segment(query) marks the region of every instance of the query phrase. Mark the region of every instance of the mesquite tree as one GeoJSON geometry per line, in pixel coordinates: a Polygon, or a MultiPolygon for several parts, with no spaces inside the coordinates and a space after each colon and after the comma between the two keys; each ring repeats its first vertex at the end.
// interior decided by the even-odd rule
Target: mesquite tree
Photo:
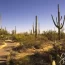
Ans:
{"type": "Polygon", "coordinates": [[[60,16],[59,5],[58,3],[58,21],[56,16],[56,23],[52,15],[51,16],[54,24],[58,29],[58,38],[60,41],[60,30],[63,28],[65,19],[65,14],[64,17],[63,23],[60,23],[60,22],[62,18],[62,16],[60,16]]]}

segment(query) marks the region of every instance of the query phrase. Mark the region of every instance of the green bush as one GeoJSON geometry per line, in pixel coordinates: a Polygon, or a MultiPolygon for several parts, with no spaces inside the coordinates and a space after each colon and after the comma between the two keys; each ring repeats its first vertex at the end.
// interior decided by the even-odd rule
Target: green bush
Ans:
{"type": "Polygon", "coordinates": [[[47,37],[49,39],[47,40],[55,41],[53,40],[58,40],[58,33],[56,31],[48,30],[50,31],[45,31],[43,32],[43,36],[47,37]]]}

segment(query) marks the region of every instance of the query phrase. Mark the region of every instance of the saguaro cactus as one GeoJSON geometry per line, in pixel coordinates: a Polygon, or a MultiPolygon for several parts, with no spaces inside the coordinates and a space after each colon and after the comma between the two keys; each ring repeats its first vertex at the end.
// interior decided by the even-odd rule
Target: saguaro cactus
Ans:
{"type": "Polygon", "coordinates": [[[5,30],[6,32],[6,28],[5,26],[5,30]]]}
{"type": "Polygon", "coordinates": [[[33,35],[34,33],[34,22],[32,28],[33,26],[33,35]]]}
{"type": "Polygon", "coordinates": [[[40,34],[40,23],[38,23],[38,34],[40,34]]]}
{"type": "Polygon", "coordinates": [[[1,25],[1,31],[3,29],[1,25]]]}
{"type": "Polygon", "coordinates": [[[58,29],[58,38],[60,41],[60,30],[63,28],[65,19],[65,14],[64,17],[63,23],[60,23],[60,22],[62,18],[62,16],[60,17],[59,5],[58,3],[58,22],[57,20],[57,16],[56,19],[56,23],[52,15],[51,16],[54,24],[58,29]]]}
{"type": "Polygon", "coordinates": [[[15,27],[15,35],[16,33],[16,25],[15,27]]]}
{"type": "Polygon", "coordinates": [[[32,30],[30,30],[30,34],[32,34],[32,30]]]}
{"type": "Polygon", "coordinates": [[[35,27],[35,38],[37,38],[37,33],[38,35],[37,30],[38,21],[37,23],[37,17],[36,15],[35,27]]]}

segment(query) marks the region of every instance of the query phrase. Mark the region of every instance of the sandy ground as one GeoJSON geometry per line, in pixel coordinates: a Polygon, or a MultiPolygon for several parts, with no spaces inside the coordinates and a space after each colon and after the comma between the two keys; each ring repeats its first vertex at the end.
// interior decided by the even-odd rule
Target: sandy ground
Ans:
{"type": "Polygon", "coordinates": [[[8,45],[4,42],[4,45],[0,45],[0,49],[4,48],[4,47],[8,45]]]}
{"type": "Polygon", "coordinates": [[[6,60],[6,56],[8,56],[10,54],[10,50],[14,47],[20,44],[18,43],[5,43],[5,44],[0,46],[0,62],[2,62],[2,60],[6,60]]]}
{"type": "MultiPolygon", "coordinates": [[[[14,47],[19,45],[19,43],[5,43],[4,45],[0,46],[0,62],[3,62],[3,60],[6,60],[6,55],[7,57],[10,53],[10,50],[14,47]]],[[[22,53],[18,53],[15,58],[17,59],[25,57],[25,56],[34,54],[36,52],[42,52],[47,51],[53,48],[53,46],[51,45],[46,45],[41,49],[27,49],[27,51],[22,53]]]]}
{"type": "Polygon", "coordinates": [[[54,47],[51,45],[44,45],[46,46],[42,49],[27,49],[26,52],[18,53],[15,58],[18,59],[22,58],[28,55],[32,55],[36,52],[40,52],[41,53],[45,51],[48,51],[54,47]]]}

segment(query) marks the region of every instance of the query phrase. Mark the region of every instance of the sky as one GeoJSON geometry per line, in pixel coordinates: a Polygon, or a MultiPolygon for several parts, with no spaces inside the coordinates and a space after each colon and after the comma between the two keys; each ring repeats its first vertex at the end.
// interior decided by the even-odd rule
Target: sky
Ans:
{"type": "MultiPolygon", "coordinates": [[[[56,29],[53,23],[51,16],[51,13],[53,15],[55,20],[56,20],[57,14],[57,6],[59,3],[60,7],[60,13],[62,17],[63,18],[65,14],[65,0],[0,0],[0,28],[2,25],[2,29],[3,28],[7,27],[5,28],[10,32],[15,29],[15,25],[16,27],[17,32],[24,32],[28,31],[28,32],[32,29],[33,21],[35,24],[35,17],[37,14],[38,18],[38,23],[40,24],[40,28],[41,32],[43,31],[50,30],[54,30],[54,27],[56,29]]],[[[63,22],[63,19],[60,21],[63,22]]],[[[65,29],[65,24],[64,27],[65,29]]]]}

